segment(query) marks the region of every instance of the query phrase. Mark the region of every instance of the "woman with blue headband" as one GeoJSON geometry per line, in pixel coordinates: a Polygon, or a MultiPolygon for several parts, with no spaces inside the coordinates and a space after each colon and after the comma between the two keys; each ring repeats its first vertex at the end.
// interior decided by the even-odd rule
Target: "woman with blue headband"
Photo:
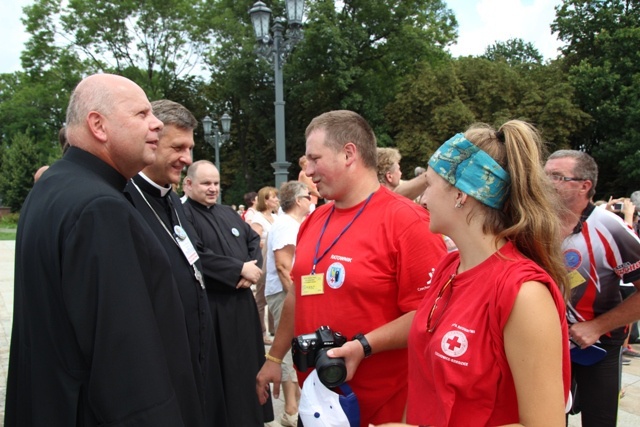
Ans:
{"type": "Polygon", "coordinates": [[[488,425],[565,426],[565,405],[570,387],[570,363],[563,293],[566,288],[566,274],[561,255],[559,226],[555,193],[543,170],[541,140],[536,130],[525,122],[514,120],[504,124],[497,132],[486,125],[477,125],[445,142],[431,157],[427,174],[428,187],[423,195],[431,214],[431,231],[449,236],[460,250],[447,255],[436,269],[428,292],[417,311],[409,335],[409,389],[407,422],[414,425],[445,426],[483,426],[488,425]]]}

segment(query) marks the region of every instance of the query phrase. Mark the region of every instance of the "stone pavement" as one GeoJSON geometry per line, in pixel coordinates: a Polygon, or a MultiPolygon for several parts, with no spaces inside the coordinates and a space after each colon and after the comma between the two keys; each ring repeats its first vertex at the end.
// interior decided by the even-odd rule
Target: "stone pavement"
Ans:
{"type": "Polygon", "coordinates": [[[4,415],[6,388],[7,375],[13,308],[14,259],[15,245],[15,241],[0,241],[0,345],[0,418],[4,423],[4,415]]]}
{"type": "MultiPolygon", "coordinates": [[[[15,241],[0,241],[0,368],[0,419],[4,420],[4,413],[7,372],[13,306],[14,256],[15,246],[15,241]]],[[[632,359],[631,364],[623,367],[622,382],[626,394],[620,401],[618,427],[635,427],[640,426],[640,358],[632,359]]],[[[274,427],[280,426],[277,422],[283,409],[282,393],[279,400],[274,400],[274,407],[276,415],[276,421],[268,424],[274,427]]],[[[569,420],[569,427],[577,427],[581,425],[579,416],[571,416],[569,420]]],[[[634,344],[635,351],[640,351],[640,344],[634,344]]]]}

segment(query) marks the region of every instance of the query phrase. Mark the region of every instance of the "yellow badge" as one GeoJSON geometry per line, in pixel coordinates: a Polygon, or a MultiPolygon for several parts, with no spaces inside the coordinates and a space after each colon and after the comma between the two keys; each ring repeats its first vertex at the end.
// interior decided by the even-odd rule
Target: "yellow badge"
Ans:
{"type": "Polygon", "coordinates": [[[301,280],[302,284],[301,291],[301,295],[304,296],[323,294],[324,292],[323,286],[324,280],[324,273],[309,275],[302,276],[301,280]]]}
{"type": "Polygon", "coordinates": [[[582,284],[586,281],[580,273],[576,270],[575,270],[568,273],[568,277],[570,285],[571,290],[572,289],[582,284]]]}

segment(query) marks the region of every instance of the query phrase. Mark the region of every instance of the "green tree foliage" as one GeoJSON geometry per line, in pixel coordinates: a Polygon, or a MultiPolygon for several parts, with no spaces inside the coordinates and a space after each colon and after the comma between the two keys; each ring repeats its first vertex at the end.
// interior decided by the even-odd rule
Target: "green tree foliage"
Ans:
{"type": "Polygon", "coordinates": [[[544,67],[534,68],[529,75],[539,88],[540,92],[530,94],[527,98],[535,103],[536,108],[531,114],[549,145],[549,149],[553,150],[570,147],[575,135],[581,133],[591,123],[592,119],[590,115],[583,111],[580,107],[573,87],[569,81],[568,76],[563,70],[562,61],[555,61],[544,67]]]}
{"type": "Polygon", "coordinates": [[[350,109],[358,112],[368,119],[375,130],[382,145],[392,144],[385,118],[385,108],[394,98],[403,78],[408,74],[412,74],[423,61],[436,62],[449,56],[443,50],[453,43],[457,34],[457,21],[444,2],[439,0],[359,0],[345,1],[339,8],[334,1],[320,0],[311,3],[305,33],[305,41],[296,54],[296,60],[292,61],[290,78],[291,84],[290,99],[302,101],[292,116],[292,128],[301,134],[311,118],[321,112],[336,109],[350,109]]]}
{"type": "Polygon", "coordinates": [[[211,11],[201,11],[205,2],[195,4],[191,1],[144,1],[102,2],[70,1],[37,0],[24,9],[23,21],[31,37],[21,55],[24,72],[0,75],[0,143],[10,146],[15,136],[26,132],[37,141],[43,157],[54,159],[59,156],[58,132],[64,124],[69,95],[75,86],[85,75],[96,72],[112,72],[129,77],[145,89],[150,99],[170,98],[185,105],[199,117],[204,117],[209,101],[203,96],[205,85],[201,77],[189,75],[209,41],[210,32],[205,20],[211,16],[211,11]]]}
{"type": "Polygon", "coordinates": [[[80,78],[76,73],[70,72],[71,75],[75,75],[77,79],[72,83],[70,78],[59,78],[59,69],[46,71],[43,78],[33,78],[22,72],[0,75],[0,142],[8,146],[17,134],[27,133],[38,142],[45,155],[51,155],[56,153],[59,146],[58,141],[58,133],[64,122],[70,91],[80,78]]]}
{"type": "Polygon", "coordinates": [[[25,134],[19,134],[14,137],[11,145],[4,148],[0,157],[0,194],[2,197],[2,204],[11,208],[12,213],[19,211],[33,184],[33,175],[38,168],[43,164],[42,160],[43,158],[42,153],[32,138],[25,134]]]}
{"type": "Polygon", "coordinates": [[[498,61],[502,60],[513,66],[532,64],[537,64],[539,65],[543,63],[543,57],[535,47],[534,45],[519,38],[513,38],[503,42],[498,42],[486,48],[484,55],[481,56],[492,61],[498,61]]]}
{"type": "Polygon", "coordinates": [[[60,45],[58,35],[55,31],[61,2],[49,0],[40,0],[24,8],[23,22],[31,37],[21,55],[22,65],[25,71],[0,75],[0,142],[8,146],[17,134],[27,133],[37,141],[48,143],[39,145],[50,155],[54,153],[58,145],[58,132],[63,125],[70,92],[84,74],[89,70],[69,46],[60,45]]]}
{"type": "MultiPolygon", "coordinates": [[[[244,193],[257,190],[266,185],[273,185],[274,178],[273,169],[269,164],[275,160],[274,123],[274,99],[273,70],[265,61],[260,61],[254,52],[255,43],[248,10],[252,7],[253,1],[220,0],[213,5],[214,19],[210,22],[217,42],[207,57],[207,62],[211,71],[211,81],[204,91],[209,101],[206,113],[216,120],[227,110],[232,116],[230,139],[220,148],[222,198],[224,204],[240,204],[244,193]]],[[[194,151],[195,158],[204,158],[213,161],[214,151],[196,140],[196,149],[199,145],[207,150],[194,151]]],[[[274,6],[275,16],[282,16],[274,6]]]]}
{"type": "Polygon", "coordinates": [[[605,53],[605,47],[596,41],[602,34],[614,32],[620,29],[637,27],[639,11],[639,2],[635,0],[564,0],[562,4],[556,7],[556,18],[551,25],[551,30],[558,33],[558,38],[566,43],[561,49],[569,66],[578,64],[582,59],[597,57],[605,53]]]}
{"type": "MultiPolygon", "coordinates": [[[[422,61],[428,58],[442,59],[448,56],[443,49],[455,40],[457,24],[453,15],[440,0],[354,0],[342,2],[323,0],[308,0],[303,42],[298,45],[283,67],[287,157],[291,163],[290,179],[298,175],[297,159],[304,153],[304,130],[312,118],[323,112],[335,109],[352,109],[364,115],[372,124],[382,144],[392,144],[384,111],[405,75],[414,71],[422,61]]],[[[219,112],[228,101],[233,118],[231,140],[221,149],[223,202],[230,203],[226,195],[239,194],[273,184],[273,170],[270,165],[275,156],[274,87],[272,67],[263,60],[259,60],[253,51],[255,43],[247,12],[254,1],[223,0],[217,3],[212,24],[218,42],[208,59],[212,73],[211,95],[212,109],[219,112]],[[238,28],[237,21],[245,22],[245,27],[238,28]],[[246,188],[237,189],[238,184],[246,188]]],[[[284,2],[267,2],[274,16],[284,16],[284,2]]]]}
{"type": "Polygon", "coordinates": [[[532,68],[513,66],[504,61],[491,61],[484,58],[465,57],[438,64],[423,63],[419,70],[406,78],[394,101],[387,108],[387,118],[394,131],[396,144],[403,155],[402,167],[408,170],[418,165],[424,166],[429,157],[440,144],[458,132],[462,132],[475,122],[487,123],[497,128],[507,120],[518,118],[535,124],[554,148],[568,145],[571,133],[582,129],[589,119],[573,102],[573,90],[557,66],[537,66],[532,68]]]}
{"type": "Polygon", "coordinates": [[[207,0],[123,0],[115,2],[111,0],[36,0],[33,4],[24,8],[25,17],[23,21],[31,37],[22,56],[23,66],[29,73],[42,73],[65,56],[71,56],[82,62],[88,71],[112,72],[126,76],[139,83],[152,98],[162,97],[179,77],[194,70],[210,41],[209,21],[213,17],[207,0]]]}
{"type": "Polygon", "coordinates": [[[455,72],[453,62],[446,62],[434,66],[424,62],[416,72],[405,79],[395,100],[388,107],[386,111],[387,118],[395,131],[395,145],[403,154],[402,165],[404,170],[412,170],[417,166],[425,166],[429,156],[448,138],[463,130],[474,121],[474,114],[461,100],[460,95],[464,90],[455,72]]]}
{"type": "Polygon", "coordinates": [[[600,172],[597,197],[624,196],[640,188],[640,120],[640,57],[637,50],[640,45],[640,1],[629,0],[581,1],[564,1],[557,9],[557,15],[552,27],[566,44],[562,49],[565,55],[564,65],[580,106],[592,119],[590,125],[571,137],[571,146],[591,153],[599,164],[600,172]]]}
{"type": "MultiPolygon", "coordinates": [[[[518,38],[490,46],[483,57],[452,60],[445,49],[456,40],[457,22],[444,0],[308,0],[304,36],[283,67],[287,158],[291,163],[290,178],[298,176],[297,158],[304,153],[304,130],[314,116],[333,109],[349,109],[359,112],[373,125],[381,146],[396,145],[402,150],[404,170],[424,164],[435,147],[473,122],[486,122],[496,126],[514,117],[534,122],[553,147],[586,147],[595,154],[606,145],[609,151],[598,154],[600,163],[632,148],[637,137],[638,100],[637,55],[638,38],[632,17],[637,15],[637,1],[566,1],[559,9],[554,29],[565,42],[565,58],[543,64],[538,50],[518,38]]],[[[233,118],[230,139],[220,148],[223,203],[239,203],[242,194],[274,183],[272,163],[275,159],[274,69],[254,53],[255,42],[248,12],[255,0],[96,0],[35,0],[25,11],[24,23],[32,36],[22,56],[24,72],[0,76],[0,143],[9,148],[16,135],[27,132],[54,157],[58,131],[71,90],[83,75],[95,72],[112,72],[127,76],[143,86],[150,99],[170,98],[187,106],[200,121],[206,114],[217,120],[227,110],[233,118]],[[193,67],[203,59],[208,75],[200,77],[193,67]]],[[[195,133],[194,159],[214,159],[214,150],[204,142],[201,126],[195,133]]],[[[284,1],[265,1],[277,16],[284,16],[284,1]]],[[[619,155],[617,161],[627,169],[638,163],[634,156],[619,155]]]]}

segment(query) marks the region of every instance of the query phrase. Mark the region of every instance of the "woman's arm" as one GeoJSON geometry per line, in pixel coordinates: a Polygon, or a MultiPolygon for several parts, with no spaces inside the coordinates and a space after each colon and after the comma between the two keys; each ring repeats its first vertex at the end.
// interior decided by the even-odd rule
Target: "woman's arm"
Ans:
{"type": "Polygon", "coordinates": [[[274,255],[276,270],[284,291],[288,293],[293,284],[290,276],[295,250],[295,245],[287,245],[282,248],[274,251],[274,255]]]}
{"type": "Polygon", "coordinates": [[[554,426],[565,427],[565,401],[563,379],[563,348],[561,324],[555,304],[547,287],[541,283],[530,281],[523,284],[517,296],[511,313],[504,330],[504,341],[506,355],[514,380],[517,396],[521,424],[529,427],[542,426],[547,427],[554,426]]]}
{"type": "Polygon", "coordinates": [[[250,226],[260,237],[260,248],[262,248],[266,242],[262,241],[263,226],[260,224],[256,222],[252,222],[251,221],[250,226]]]}

